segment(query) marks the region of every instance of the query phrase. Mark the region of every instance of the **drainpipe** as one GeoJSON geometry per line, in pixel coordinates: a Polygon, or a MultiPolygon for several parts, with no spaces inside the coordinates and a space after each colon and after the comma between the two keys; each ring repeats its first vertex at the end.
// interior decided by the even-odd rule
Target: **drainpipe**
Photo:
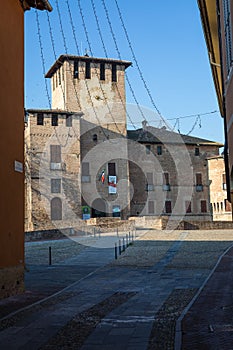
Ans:
{"type": "Polygon", "coordinates": [[[224,135],[225,139],[224,152],[224,158],[225,168],[227,187],[227,198],[231,203],[231,193],[230,178],[229,167],[228,146],[228,136],[227,129],[226,114],[225,93],[224,79],[223,70],[223,66],[222,61],[223,63],[222,56],[222,41],[220,21],[220,7],[219,0],[216,0],[217,17],[218,23],[218,31],[219,43],[220,57],[221,67],[222,87],[222,96],[223,110],[223,114],[222,116],[224,120],[224,135]]]}

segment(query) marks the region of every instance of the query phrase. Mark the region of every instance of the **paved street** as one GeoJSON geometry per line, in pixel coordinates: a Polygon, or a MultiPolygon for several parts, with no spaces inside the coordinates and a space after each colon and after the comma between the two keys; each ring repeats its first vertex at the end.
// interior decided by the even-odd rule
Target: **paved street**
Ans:
{"type": "MultiPolygon", "coordinates": [[[[91,246],[83,246],[69,240],[34,243],[26,243],[26,260],[28,271],[26,275],[26,285],[27,291],[46,297],[43,301],[1,320],[0,349],[91,349],[133,349],[172,349],[175,338],[175,329],[177,321],[185,308],[203,285],[213,269],[219,258],[233,243],[232,230],[200,231],[165,231],[149,230],[147,231],[138,231],[138,237],[116,261],[114,257],[114,246],[107,248],[95,248],[102,245],[101,238],[95,238],[96,244],[92,241],[91,246]],[[52,247],[52,265],[48,267],[48,250],[48,246],[52,247]],[[81,339],[82,329],[88,330],[87,334],[81,339]],[[48,297],[51,293],[57,293],[52,296],[48,297]],[[57,291],[63,288],[62,293],[57,291]],[[94,326],[90,324],[94,320],[94,326]]],[[[15,299],[15,305],[20,302],[20,295],[15,299]]],[[[1,302],[0,306],[6,306],[6,302],[1,302]]],[[[177,341],[177,347],[181,347],[181,342],[177,341]]]]}

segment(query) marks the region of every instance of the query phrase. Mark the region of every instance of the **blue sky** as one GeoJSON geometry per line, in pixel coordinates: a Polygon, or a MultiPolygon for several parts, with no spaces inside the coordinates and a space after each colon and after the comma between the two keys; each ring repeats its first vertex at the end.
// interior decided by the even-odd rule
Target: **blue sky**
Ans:
{"type": "MultiPolygon", "coordinates": [[[[165,119],[194,115],[219,110],[214,88],[197,4],[196,0],[162,0],[148,0],[143,2],[138,0],[118,0],[119,5],[131,43],[144,78],[156,105],[165,119]]],[[[30,10],[25,15],[25,102],[26,108],[45,108],[49,107],[44,81],[41,55],[35,10],[30,10]]],[[[148,119],[153,126],[158,118],[142,82],[124,33],[114,0],[105,0],[112,26],[122,59],[133,61],[133,67],[128,68],[128,76],[138,101],[145,109],[148,119]]],[[[66,0],[51,0],[54,11],[49,14],[56,57],[66,52],[60,26],[57,8],[58,2],[68,54],[78,54],[73,37],[73,33],[66,0]]],[[[219,113],[214,113],[201,117],[201,123],[198,122],[191,135],[217,141],[223,142],[223,121],[219,113]]],[[[93,55],[99,57],[106,57],[98,33],[95,18],[91,4],[91,0],[80,0],[93,55]]],[[[38,12],[41,37],[45,67],[46,72],[53,63],[55,58],[52,46],[47,16],[46,12],[38,12]]],[[[95,5],[108,56],[112,58],[119,58],[110,32],[102,0],[92,0],[95,5]]],[[[75,28],[76,39],[81,53],[85,53],[85,49],[89,49],[78,6],[78,0],[68,0],[75,28]]],[[[186,134],[191,130],[197,117],[179,119],[180,125],[180,132],[186,134]]],[[[142,117],[136,113],[132,117],[136,126],[140,127],[142,117]]],[[[135,102],[130,91],[127,86],[127,102],[130,104],[135,102]]],[[[171,126],[175,125],[175,120],[169,122],[171,126]]]]}

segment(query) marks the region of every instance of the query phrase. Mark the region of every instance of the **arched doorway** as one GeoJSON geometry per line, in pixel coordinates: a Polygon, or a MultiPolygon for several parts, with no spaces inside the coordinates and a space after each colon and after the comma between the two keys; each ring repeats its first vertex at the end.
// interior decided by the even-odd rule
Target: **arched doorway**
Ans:
{"type": "Polygon", "coordinates": [[[56,197],[51,200],[51,220],[62,220],[62,202],[60,198],[56,197]]]}
{"type": "Polygon", "coordinates": [[[106,217],[106,204],[104,200],[100,198],[96,199],[95,199],[92,204],[92,213],[91,213],[93,218],[100,217],[106,217]]]}

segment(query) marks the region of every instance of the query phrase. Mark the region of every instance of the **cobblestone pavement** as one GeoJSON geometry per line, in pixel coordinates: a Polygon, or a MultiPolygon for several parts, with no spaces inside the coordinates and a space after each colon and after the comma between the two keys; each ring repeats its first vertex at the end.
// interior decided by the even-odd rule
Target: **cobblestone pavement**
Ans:
{"type": "MultiPolygon", "coordinates": [[[[29,271],[26,277],[27,286],[32,292],[38,290],[45,295],[64,287],[68,284],[72,283],[69,287],[40,303],[25,309],[0,321],[0,349],[62,349],[79,349],[86,350],[99,349],[103,350],[108,349],[132,350],[143,349],[174,349],[175,323],[183,310],[206,280],[221,254],[233,244],[232,231],[165,231],[149,230],[142,233],[138,238],[118,259],[114,261],[114,248],[83,247],[69,241],[53,243],[52,251],[56,250],[54,264],[50,267],[42,263],[47,259],[49,241],[36,248],[36,244],[28,244],[26,261],[29,271]],[[81,331],[79,327],[87,328],[90,323],[90,319],[95,319],[95,325],[81,342],[76,336],[81,331]],[[72,339],[67,348],[64,344],[64,334],[72,339]],[[45,257],[38,260],[40,264],[35,264],[37,251],[45,257]],[[104,314],[98,313],[98,305],[105,305],[104,314]],[[59,249],[56,249],[56,244],[60,245],[64,244],[64,248],[59,257],[59,249]],[[87,315],[87,319],[80,323],[80,315],[87,315]],[[118,294],[122,299],[118,302],[118,294]],[[108,313],[106,305],[110,305],[108,313]],[[124,293],[128,296],[124,299],[124,293]]],[[[8,301],[0,302],[1,307],[8,301]]],[[[101,241],[96,241],[101,247],[101,241]]]]}

